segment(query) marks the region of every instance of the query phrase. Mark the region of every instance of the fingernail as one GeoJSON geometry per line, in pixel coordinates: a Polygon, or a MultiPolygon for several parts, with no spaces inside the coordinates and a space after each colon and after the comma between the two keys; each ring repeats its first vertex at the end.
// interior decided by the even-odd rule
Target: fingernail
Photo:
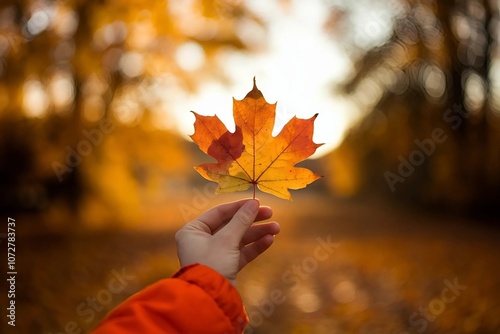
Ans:
{"type": "Polygon", "coordinates": [[[246,203],[245,203],[244,207],[249,210],[254,211],[258,210],[259,206],[259,203],[255,200],[250,200],[246,203]]]}

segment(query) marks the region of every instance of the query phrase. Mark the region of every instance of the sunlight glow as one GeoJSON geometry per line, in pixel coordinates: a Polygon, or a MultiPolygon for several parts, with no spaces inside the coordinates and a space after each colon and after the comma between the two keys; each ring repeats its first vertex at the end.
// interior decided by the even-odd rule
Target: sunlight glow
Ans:
{"type": "Polygon", "coordinates": [[[26,82],[23,87],[23,107],[25,114],[29,117],[35,117],[42,118],[46,113],[50,103],[49,97],[40,81],[32,79],[26,82]]]}
{"type": "Polygon", "coordinates": [[[40,34],[43,31],[48,27],[50,22],[49,15],[45,12],[41,10],[37,11],[36,11],[28,21],[26,25],[27,31],[33,36],[40,34]]]}
{"type": "Polygon", "coordinates": [[[101,119],[105,114],[105,110],[106,106],[104,101],[103,96],[106,92],[108,88],[105,81],[101,78],[94,74],[89,77],[84,84],[82,89],[82,93],[84,97],[83,108],[83,113],[86,119],[90,121],[97,121],[101,119]]]}
{"type": "Polygon", "coordinates": [[[178,47],[175,54],[175,58],[177,63],[183,70],[188,71],[193,71],[197,70],[201,68],[205,62],[205,53],[202,47],[197,43],[193,42],[189,42],[183,44],[178,47]]]}
{"type": "Polygon", "coordinates": [[[135,87],[131,85],[126,85],[119,90],[116,94],[116,96],[111,105],[114,117],[121,123],[127,125],[131,125],[135,123],[140,115],[138,113],[140,102],[142,95],[140,90],[135,89],[135,87]]]}
{"type": "MultiPolygon", "coordinates": [[[[276,122],[273,134],[277,134],[284,124],[295,115],[300,118],[310,118],[316,113],[320,114],[315,122],[315,134],[313,139],[317,143],[325,143],[313,157],[318,157],[327,153],[340,144],[345,132],[355,119],[357,114],[355,105],[346,99],[336,95],[333,91],[334,85],[347,77],[352,69],[351,61],[333,42],[323,29],[323,24],[327,18],[328,11],[323,2],[318,0],[309,2],[293,1],[292,6],[285,11],[273,1],[261,1],[251,2],[251,8],[268,25],[267,38],[264,52],[256,54],[243,54],[235,50],[227,50],[219,56],[218,61],[230,83],[228,87],[216,82],[202,84],[197,93],[189,96],[180,96],[176,99],[175,108],[179,124],[179,131],[185,135],[194,133],[193,126],[194,117],[187,111],[192,110],[205,115],[217,114],[230,130],[234,128],[232,117],[232,97],[241,100],[252,87],[252,77],[256,77],[257,84],[269,104],[278,101],[276,122]]],[[[252,35],[252,25],[248,25],[246,35],[252,35]]],[[[262,31],[255,27],[255,35],[262,36],[262,31]]]]}
{"type": "Polygon", "coordinates": [[[346,281],[342,281],[334,286],[331,292],[333,297],[337,302],[346,304],[351,302],[355,299],[357,290],[356,286],[353,282],[349,280],[344,280],[346,281]]]}
{"type": "Polygon", "coordinates": [[[489,74],[489,78],[491,86],[490,91],[490,101],[491,107],[494,113],[498,116],[500,116],[500,59],[497,58],[492,61],[489,74]]]}
{"type": "Polygon", "coordinates": [[[121,70],[123,74],[124,74],[128,77],[132,78],[136,77],[140,75],[144,72],[144,63],[143,56],[136,52],[129,52],[121,57],[119,64],[121,70]]]}
{"type": "Polygon", "coordinates": [[[308,292],[310,293],[306,293],[302,294],[296,299],[295,304],[299,309],[305,313],[312,313],[318,311],[321,307],[321,301],[319,297],[314,293],[312,292],[308,292]]]}
{"type": "Polygon", "coordinates": [[[445,75],[442,70],[438,67],[433,65],[423,67],[422,77],[425,90],[428,95],[432,100],[436,100],[440,98],[445,94],[446,88],[446,80],[445,75]]]}
{"type": "Polygon", "coordinates": [[[54,31],[62,38],[70,38],[76,31],[78,27],[79,22],[79,18],[78,14],[73,11],[69,10],[64,12],[56,17],[56,21],[54,23],[54,31]]]}
{"type": "Polygon", "coordinates": [[[464,100],[465,105],[468,111],[472,113],[476,113],[480,111],[484,104],[486,97],[486,84],[480,75],[470,70],[466,75],[464,86],[464,91],[465,95],[464,100]]]}
{"type": "Polygon", "coordinates": [[[63,70],[55,72],[49,84],[48,88],[52,103],[57,111],[63,111],[69,107],[72,103],[74,99],[75,95],[75,89],[73,80],[72,73],[68,71],[61,71],[63,70]]]}

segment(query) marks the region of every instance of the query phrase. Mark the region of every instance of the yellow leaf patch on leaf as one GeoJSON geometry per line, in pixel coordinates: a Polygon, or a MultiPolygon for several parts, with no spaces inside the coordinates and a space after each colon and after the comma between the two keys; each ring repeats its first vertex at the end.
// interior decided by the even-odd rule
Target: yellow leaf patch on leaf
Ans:
{"type": "Polygon", "coordinates": [[[293,167],[299,162],[312,155],[321,144],[315,144],[312,140],[315,119],[317,114],[308,119],[301,119],[294,117],[287,123],[276,137],[271,136],[274,125],[276,104],[267,104],[261,92],[257,89],[254,77],[254,87],[243,100],[233,100],[233,115],[235,123],[235,132],[230,132],[217,116],[203,116],[193,112],[196,118],[194,125],[195,132],[191,137],[201,150],[216,159],[218,163],[207,163],[194,167],[205,179],[218,182],[217,193],[240,191],[246,190],[252,186],[255,194],[255,186],[264,192],[269,193],[281,198],[291,200],[291,195],[288,189],[300,189],[322,177],[305,168],[293,167]]]}

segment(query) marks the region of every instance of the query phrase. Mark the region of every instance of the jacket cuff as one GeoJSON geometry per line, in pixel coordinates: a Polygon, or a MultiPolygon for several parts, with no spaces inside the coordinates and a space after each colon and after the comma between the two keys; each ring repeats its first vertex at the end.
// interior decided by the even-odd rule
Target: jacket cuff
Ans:
{"type": "Polygon", "coordinates": [[[204,290],[216,303],[228,318],[236,329],[236,333],[241,333],[248,324],[248,318],[243,303],[239,294],[235,287],[224,277],[210,267],[200,264],[191,264],[178,270],[172,277],[177,278],[198,286],[204,290]]]}

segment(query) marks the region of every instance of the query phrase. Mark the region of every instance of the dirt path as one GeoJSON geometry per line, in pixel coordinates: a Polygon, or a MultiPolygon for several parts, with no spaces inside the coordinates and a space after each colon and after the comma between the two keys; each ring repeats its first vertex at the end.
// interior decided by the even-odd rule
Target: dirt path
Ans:
{"type": "MultiPolygon", "coordinates": [[[[292,203],[266,198],[260,199],[274,208],[276,218],[282,225],[283,233],[278,236],[274,247],[240,274],[239,287],[251,319],[251,333],[500,333],[500,268],[497,261],[500,256],[500,232],[479,223],[457,218],[412,212],[406,209],[396,209],[377,202],[343,202],[321,197],[297,195],[292,203]]],[[[111,309],[125,298],[149,284],[169,275],[178,268],[173,241],[174,229],[155,230],[146,227],[144,232],[134,231],[80,233],[71,237],[39,234],[20,238],[18,242],[17,323],[15,332],[2,321],[3,333],[64,333],[66,328],[88,331],[111,309]],[[122,291],[112,294],[106,287],[115,275],[126,277],[122,291]]]]}

